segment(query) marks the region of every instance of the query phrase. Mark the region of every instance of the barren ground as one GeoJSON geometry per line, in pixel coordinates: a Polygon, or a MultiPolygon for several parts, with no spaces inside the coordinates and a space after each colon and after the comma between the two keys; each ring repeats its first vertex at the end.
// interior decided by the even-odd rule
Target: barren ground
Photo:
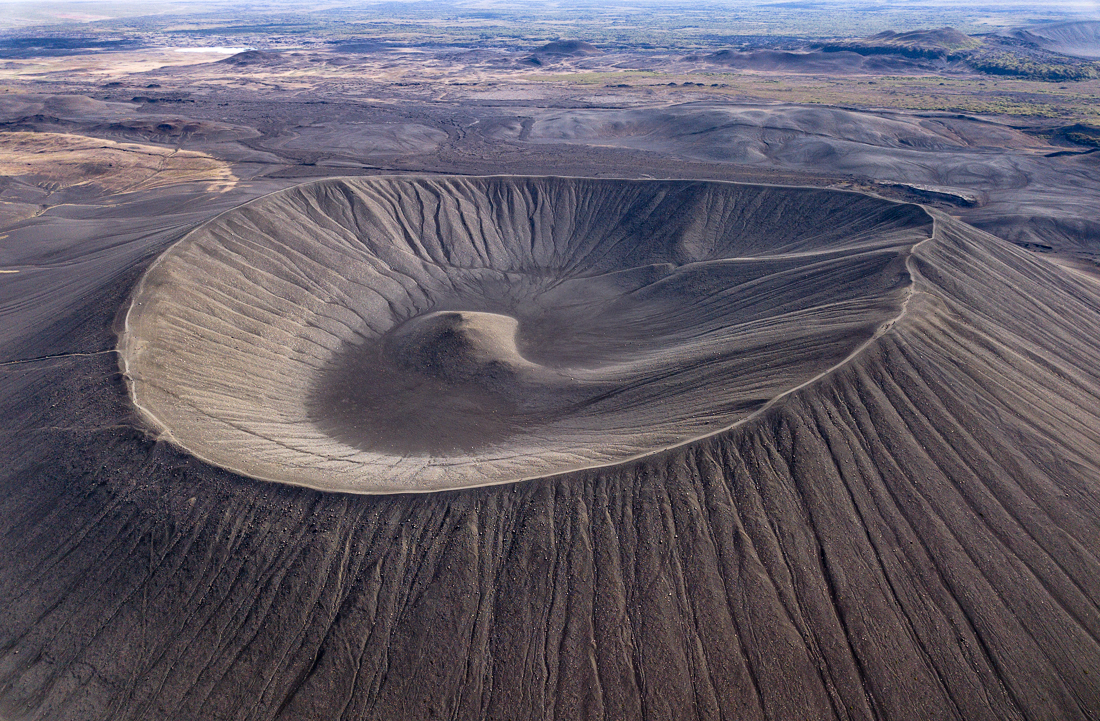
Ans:
{"type": "MultiPolygon", "coordinates": [[[[792,68],[790,58],[707,59],[698,47],[540,56],[534,48],[360,47],[313,38],[276,52],[180,53],[166,47],[0,60],[0,615],[0,716],[16,719],[476,718],[1091,719],[1100,713],[1100,355],[1100,156],[1080,128],[1096,124],[1100,80],[1055,83],[982,74],[955,64],[913,63],[885,70],[840,54],[792,68]],[[735,181],[870,192],[929,222],[913,235],[827,267],[810,264],[802,247],[759,276],[761,305],[727,316],[706,305],[714,282],[748,282],[748,270],[684,271],[728,256],[654,253],[622,263],[634,280],[583,292],[635,298],[657,266],[682,307],[705,307],[665,333],[674,358],[696,319],[762,323],[761,349],[739,340],[737,357],[764,359],[727,372],[691,403],[720,407],[722,433],[704,433],[684,414],[689,433],[567,473],[489,487],[381,496],[322,491],[240,475],[242,446],[203,454],[208,436],[176,441],[135,409],[117,350],[128,301],[145,269],[191,230],[249,201],[317,178],[414,174],[428,188],[442,174],[735,181]],[[776,320],[807,306],[799,332],[833,333],[776,354],[776,320]],[[761,378],[738,407],[724,393],[755,374],[761,378]],[[801,295],[773,279],[797,275],[801,295]]],[[[575,364],[563,328],[591,324],[585,358],[610,357],[645,335],[614,337],[593,320],[635,312],[629,304],[559,312],[575,296],[561,291],[542,317],[525,305],[454,308],[478,364],[485,354],[526,384],[520,351],[548,366],[575,364]],[[522,336],[524,319],[542,318],[549,342],[522,336]]],[[[189,306],[173,342],[189,376],[216,403],[260,375],[289,379],[257,349],[282,347],[276,332],[254,327],[232,383],[216,369],[230,351],[209,352],[190,332],[209,317],[189,306]]],[[[241,254],[242,276],[185,268],[170,279],[239,294],[240,317],[267,318],[276,281],[247,276],[251,267],[295,265],[241,254]]],[[[336,204],[322,203],[269,217],[270,227],[333,233],[336,204]]],[[[368,450],[415,456],[410,448],[338,414],[323,421],[368,450]]],[[[390,291],[388,312],[417,316],[442,264],[424,263],[426,278],[390,291]]],[[[454,267],[499,271],[489,245],[450,259],[454,267]]],[[[333,372],[346,387],[369,371],[384,380],[404,371],[354,363],[333,372]]],[[[429,227],[434,206],[419,204],[396,227],[429,227]]],[[[283,317],[300,319],[311,301],[284,295],[283,317]]],[[[401,358],[435,350],[398,337],[401,358]]],[[[360,391],[362,403],[391,404],[394,397],[360,391]]],[[[1051,41],[1078,48],[1089,39],[1063,33],[1051,41]]],[[[465,449],[483,441],[457,432],[451,445],[465,449]]],[[[699,243],[710,236],[692,225],[680,237],[699,243]]],[[[673,383],[645,378],[663,399],[673,383]]],[[[507,390],[509,404],[543,398],[507,390]]],[[[560,219],[579,207],[556,199],[560,219]]],[[[404,403],[428,403],[421,386],[404,403]]]]}

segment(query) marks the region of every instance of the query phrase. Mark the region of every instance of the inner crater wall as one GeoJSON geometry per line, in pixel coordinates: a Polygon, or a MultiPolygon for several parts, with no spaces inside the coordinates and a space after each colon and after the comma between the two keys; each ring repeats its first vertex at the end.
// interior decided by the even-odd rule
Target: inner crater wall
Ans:
{"type": "Polygon", "coordinates": [[[618,463],[715,433],[748,417],[776,398],[842,363],[900,315],[912,287],[906,260],[912,247],[932,235],[933,222],[923,209],[853,193],[698,181],[640,181],[531,177],[448,178],[386,177],[326,180],[292,188],[242,206],[193,231],[152,265],[134,293],[120,347],[136,404],[160,431],[196,456],[248,476],[324,489],[369,493],[424,491],[493,484],[618,463]]]}

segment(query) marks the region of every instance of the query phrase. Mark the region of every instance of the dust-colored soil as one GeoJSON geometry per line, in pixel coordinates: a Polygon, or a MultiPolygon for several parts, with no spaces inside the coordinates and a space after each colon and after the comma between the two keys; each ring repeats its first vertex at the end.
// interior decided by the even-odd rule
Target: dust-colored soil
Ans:
{"type": "Polygon", "coordinates": [[[88,190],[98,195],[143,191],[181,183],[204,182],[209,192],[221,192],[232,186],[237,180],[228,164],[218,161],[203,153],[130,143],[123,143],[69,134],[30,132],[2,132],[0,136],[0,173],[15,181],[38,186],[50,190],[65,190],[85,185],[94,186],[88,190]]]}

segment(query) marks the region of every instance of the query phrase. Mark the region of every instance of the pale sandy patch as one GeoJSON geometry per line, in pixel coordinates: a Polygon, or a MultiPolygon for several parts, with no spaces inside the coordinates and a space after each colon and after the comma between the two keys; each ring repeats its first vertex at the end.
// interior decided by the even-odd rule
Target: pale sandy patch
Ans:
{"type": "Polygon", "coordinates": [[[51,192],[79,186],[95,186],[110,195],[195,182],[205,182],[209,191],[224,191],[234,186],[237,180],[229,165],[200,152],[180,150],[136,143],[123,143],[73,134],[20,132],[0,132],[0,174],[18,178],[51,192]]]}

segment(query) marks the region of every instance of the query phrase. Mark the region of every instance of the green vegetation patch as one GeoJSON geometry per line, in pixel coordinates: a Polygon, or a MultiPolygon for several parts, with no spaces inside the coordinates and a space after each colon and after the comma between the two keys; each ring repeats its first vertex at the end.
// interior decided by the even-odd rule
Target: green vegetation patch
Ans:
{"type": "Polygon", "coordinates": [[[1089,62],[1072,62],[1059,58],[1042,61],[1009,52],[990,52],[977,54],[967,58],[967,64],[981,72],[997,75],[1006,75],[1050,82],[1079,81],[1100,78],[1100,64],[1089,62]]]}
{"type": "Polygon", "coordinates": [[[1080,123],[1060,129],[1059,134],[1071,142],[1090,147],[1100,148],[1100,127],[1093,126],[1087,124],[1080,123]]]}

